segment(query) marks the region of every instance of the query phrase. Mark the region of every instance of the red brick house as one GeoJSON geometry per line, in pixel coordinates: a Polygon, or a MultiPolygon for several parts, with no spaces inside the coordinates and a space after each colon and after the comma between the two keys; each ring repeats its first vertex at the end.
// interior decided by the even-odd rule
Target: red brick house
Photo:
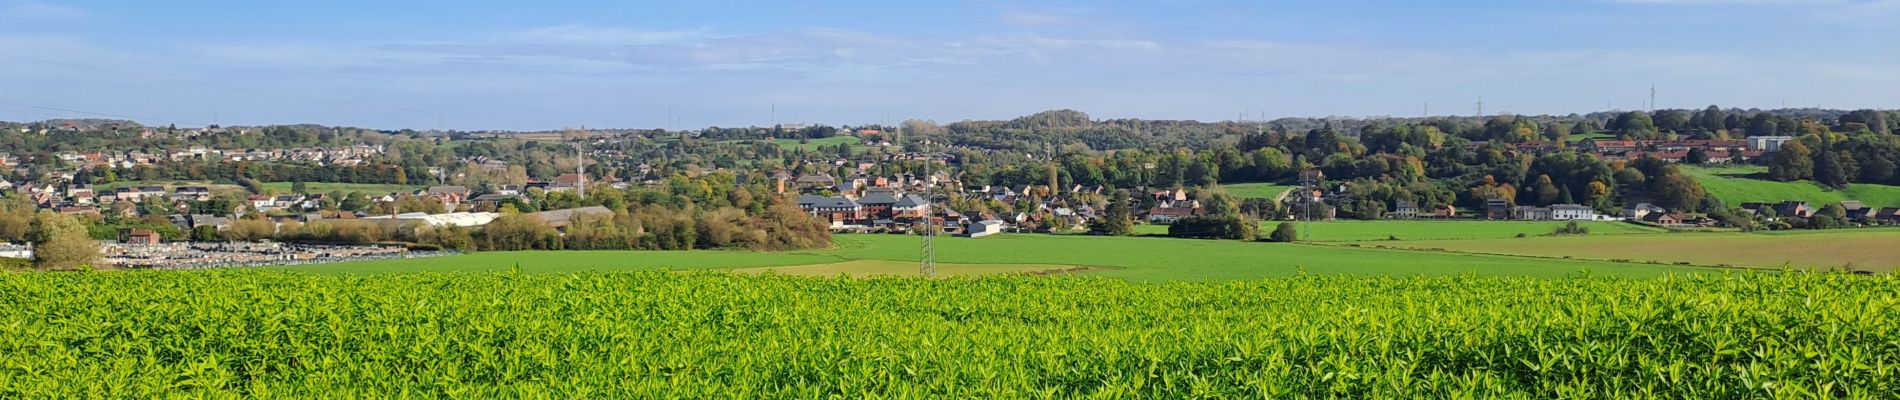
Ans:
{"type": "Polygon", "coordinates": [[[121,234],[120,242],[125,244],[144,245],[155,245],[161,242],[161,236],[154,231],[146,229],[130,229],[121,234]]]}

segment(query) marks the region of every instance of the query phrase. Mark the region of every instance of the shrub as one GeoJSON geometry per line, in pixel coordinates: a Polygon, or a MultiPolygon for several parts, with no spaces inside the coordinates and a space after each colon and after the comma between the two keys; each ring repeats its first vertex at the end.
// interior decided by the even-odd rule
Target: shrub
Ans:
{"type": "Polygon", "coordinates": [[[1281,222],[1271,234],[1269,240],[1275,242],[1290,243],[1298,240],[1298,234],[1297,229],[1292,222],[1281,222]]]}

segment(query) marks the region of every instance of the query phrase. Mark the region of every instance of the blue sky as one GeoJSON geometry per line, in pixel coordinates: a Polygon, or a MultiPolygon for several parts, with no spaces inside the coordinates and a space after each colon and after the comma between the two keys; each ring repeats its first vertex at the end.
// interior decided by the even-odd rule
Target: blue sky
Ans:
{"type": "Polygon", "coordinates": [[[204,124],[320,123],[378,128],[539,129],[586,126],[688,128],[798,122],[858,124],[917,118],[941,121],[1006,118],[1056,108],[1078,109],[1099,117],[1220,120],[1238,117],[1412,115],[1473,113],[1480,97],[1487,112],[1559,113],[1642,108],[1653,82],[1660,106],[1900,108],[1900,0],[1144,1],[844,1],[700,2],[334,1],[309,2],[0,0],[0,121],[121,114],[151,123],[204,124]]]}

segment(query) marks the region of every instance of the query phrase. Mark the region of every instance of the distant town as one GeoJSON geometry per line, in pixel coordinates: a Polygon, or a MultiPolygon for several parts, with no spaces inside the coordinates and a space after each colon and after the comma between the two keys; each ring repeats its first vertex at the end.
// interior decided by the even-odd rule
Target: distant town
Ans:
{"type": "MultiPolygon", "coordinates": [[[[807,125],[691,130],[575,130],[541,133],[376,131],[318,126],[163,128],[109,120],[72,120],[6,124],[6,135],[51,151],[15,147],[0,155],[0,166],[12,171],[0,184],[17,211],[46,210],[82,218],[111,266],[191,269],[215,264],[254,265],[409,256],[485,249],[803,247],[826,240],[778,242],[776,229],[793,229],[767,208],[791,207],[828,233],[942,234],[981,237],[1005,232],[1131,234],[1130,222],[1173,228],[1141,232],[1203,238],[1204,224],[1246,225],[1214,236],[1252,239],[1257,221],[1354,219],[1404,220],[1624,221],[1672,229],[1780,229],[1900,223],[1900,204],[1869,204],[1854,198],[1820,204],[1800,199],[1754,199],[1725,204],[1677,165],[1711,171],[1726,166],[1768,165],[1777,174],[1787,170],[1774,161],[1792,144],[1806,154],[1800,179],[1822,180],[1796,131],[1873,130],[1865,120],[1888,124],[1863,112],[1794,113],[1711,109],[1557,117],[1510,116],[1348,121],[1297,119],[1214,122],[1097,120],[1069,111],[1043,113],[1013,121],[845,127],[807,125]],[[1056,156],[1033,149],[1065,143],[1091,148],[1122,133],[1157,129],[1182,132],[1151,141],[1177,150],[1066,151],[1056,156]],[[484,230],[506,215],[533,222],[519,238],[484,230]],[[671,214],[710,206],[735,209],[732,214],[671,214]],[[730,231],[758,223],[777,227],[735,237],[730,231]],[[1018,132],[1045,132],[1041,140],[997,139],[1018,132]],[[576,224],[592,233],[569,235],[576,224]]],[[[1891,173],[1858,173],[1840,180],[1893,179],[1891,173]]],[[[1842,158],[1861,149],[1842,146],[1842,158]]]]}

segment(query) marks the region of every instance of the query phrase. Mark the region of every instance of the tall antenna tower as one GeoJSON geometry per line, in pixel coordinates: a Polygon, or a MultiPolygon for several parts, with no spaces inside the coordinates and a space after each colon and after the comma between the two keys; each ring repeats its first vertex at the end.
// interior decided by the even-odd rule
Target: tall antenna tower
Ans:
{"type": "Polygon", "coordinates": [[[1480,95],[1476,104],[1477,110],[1477,115],[1481,117],[1485,115],[1483,109],[1484,101],[1480,95]]]}
{"type": "Polygon", "coordinates": [[[1652,83],[1650,90],[1649,97],[1649,105],[1647,111],[1654,112],[1656,105],[1656,86],[1652,83]]]}

